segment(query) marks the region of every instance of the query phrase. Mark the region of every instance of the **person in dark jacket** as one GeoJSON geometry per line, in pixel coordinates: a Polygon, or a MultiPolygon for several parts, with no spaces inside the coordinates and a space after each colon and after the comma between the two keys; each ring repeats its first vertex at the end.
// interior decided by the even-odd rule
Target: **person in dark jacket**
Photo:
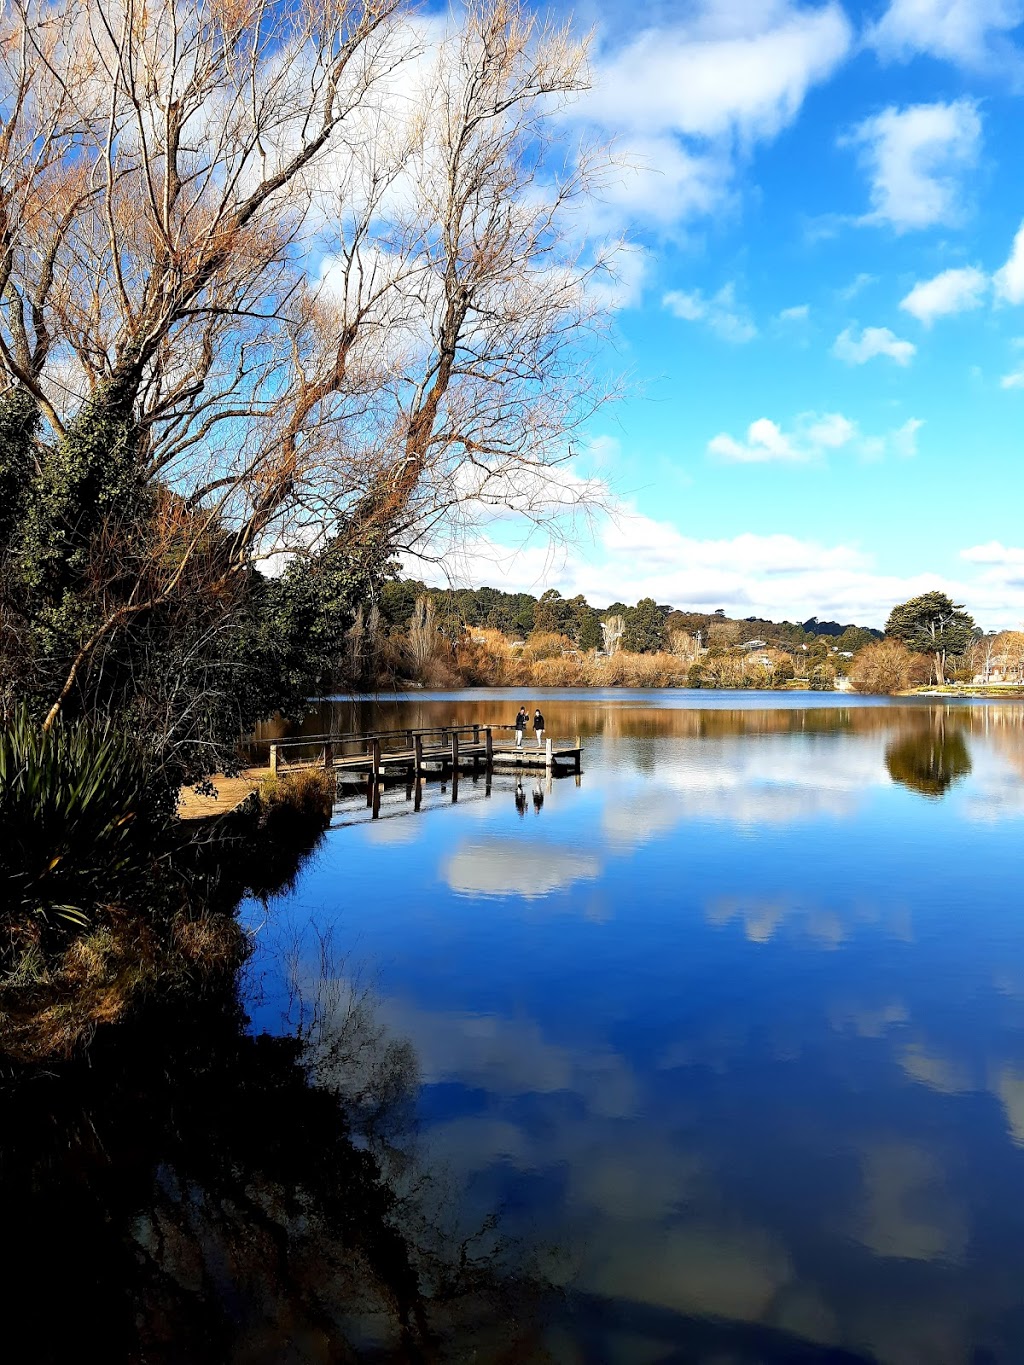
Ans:
{"type": "Polygon", "coordinates": [[[545,727],[545,722],[542,712],[537,708],[534,715],[533,726],[537,741],[538,747],[542,747],[545,727]]]}
{"type": "Polygon", "coordinates": [[[520,749],[523,745],[524,733],[527,727],[528,721],[528,713],[522,704],[515,718],[515,746],[520,749]]]}

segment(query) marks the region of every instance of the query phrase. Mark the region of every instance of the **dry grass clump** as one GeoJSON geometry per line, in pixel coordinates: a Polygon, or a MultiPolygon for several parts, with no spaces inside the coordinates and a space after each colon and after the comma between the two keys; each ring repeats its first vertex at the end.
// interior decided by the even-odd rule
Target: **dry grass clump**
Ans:
{"type": "Polygon", "coordinates": [[[19,717],[0,734],[0,867],[12,892],[0,909],[0,1053],[19,1062],[66,1056],[88,1043],[98,1027],[121,1019],[151,992],[193,992],[241,965],[249,944],[234,915],[241,898],[287,884],[330,821],[336,790],[334,773],[313,767],[266,780],[243,809],[197,828],[178,821],[153,801],[147,770],[128,740],[83,727],[58,727],[52,736],[42,735],[28,717],[19,717]]]}
{"type": "Polygon", "coordinates": [[[683,657],[667,652],[636,654],[621,651],[607,658],[593,657],[587,660],[586,685],[601,687],[652,688],[685,686],[689,665],[683,657]]]}
{"type": "Polygon", "coordinates": [[[336,779],[331,771],[318,767],[308,767],[284,774],[270,775],[263,778],[255,794],[262,824],[285,817],[293,817],[297,820],[313,822],[321,819],[329,822],[336,794],[336,779]]]}
{"type": "Polygon", "coordinates": [[[587,685],[587,661],[578,655],[574,656],[543,658],[532,664],[527,684],[539,687],[574,687],[587,685]]]}
{"type": "Polygon", "coordinates": [[[455,655],[454,670],[461,685],[480,686],[516,686],[530,682],[530,670],[523,657],[523,644],[511,640],[499,631],[485,628],[475,628],[460,637],[455,655]]]}
{"type": "Polygon", "coordinates": [[[45,956],[29,943],[15,964],[0,981],[0,1031],[3,1055],[18,1064],[68,1058],[88,1043],[99,1027],[120,1021],[152,991],[194,990],[198,982],[238,968],[249,949],[245,935],[232,915],[212,914],[195,919],[177,915],[168,935],[160,935],[135,914],[128,914],[116,907],[106,907],[105,921],[72,941],[58,958],[45,956]]]}
{"type": "Polygon", "coordinates": [[[685,686],[689,664],[684,656],[675,653],[635,654],[620,651],[608,658],[577,649],[567,636],[556,634],[534,635],[524,642],[514,642],[497,630],[475,628],[460,640],[455,662],[461,681],[470,686],[609,687],[646,688],[685,686]]]}

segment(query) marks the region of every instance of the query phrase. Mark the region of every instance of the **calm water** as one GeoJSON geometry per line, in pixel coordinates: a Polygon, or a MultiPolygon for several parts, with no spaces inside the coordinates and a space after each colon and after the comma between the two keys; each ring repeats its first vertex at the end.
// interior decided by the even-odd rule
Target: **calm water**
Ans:
{"type": "MultiPolygon", "coordinates": [[[[1024,833],[1024,707],[1012,704],[898,705],[833,697],[623,693],[538,695],[553,736],[584,736],[582,778],[462,780],[457,795],[432,783],[417,814],[404,787],[389,789],[375,821],[358,792],[340,800],[332,829],[288,896],[247,911],[260,944],[248,983],[251,1030],[282,1033],[311,1018],[322,1036],[365,1001],[379,1030],[362,1063],[371,1070],[387,1040],[408,1039],[417,1069],[415,1160],[444,1182],[446,1208],[464,1236],[478,1228],[566,1292],[511,1356],[492,1345],[464,1358],[580,1362],[874,1361],[913,1365],[1024,1361],[1024,920],[1021,903],[1021,840],[1024,833]]],[[[336,728],[512,720],[519,692],[337,704],[329,718],[336,728]]]]}

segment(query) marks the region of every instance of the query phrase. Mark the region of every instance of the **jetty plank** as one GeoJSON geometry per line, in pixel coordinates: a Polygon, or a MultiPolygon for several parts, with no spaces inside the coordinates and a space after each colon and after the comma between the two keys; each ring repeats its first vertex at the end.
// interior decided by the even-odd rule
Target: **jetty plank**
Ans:
{"type": "Polygon", "coordinates": [[[257,789],[263,777],[269,775],[270,767],[263,769],[250,769],[236,777],[229,777],[222,774],[215,775],[211,780],[217,792],[216,797],[201,795],[191,788],[183,788],[179,794],[178,815],[181,820],[198,820],[229,813],[234,810],[257,789]]]}

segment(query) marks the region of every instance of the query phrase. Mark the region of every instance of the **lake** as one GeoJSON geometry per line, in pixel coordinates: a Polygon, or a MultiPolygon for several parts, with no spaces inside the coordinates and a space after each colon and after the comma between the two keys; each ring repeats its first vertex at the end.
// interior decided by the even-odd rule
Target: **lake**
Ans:
{"type": "Polygon", "coordinates": [[[314,1018],[321,1033],[364,1001],[383,1039],[407,1040],[416,1059],[415,1138],[418,1168],[444,1173],[446,1209],[465,1236],[481,1227],[560,1289],[557,1304],[508,1357],[494,1343],[472,1358],[580,1362],[870,1361],[930,1365],[1024,1361],[1024,920],[1021,913],[1021,850],[1024,831],[1024,706],[1011,703],[905,703],[811,694],[661,693],[474,693],[329,704],[304,730],[511,721],[519,701],[543,706],[549,736],[584,738],[582,777],[500,776],[427,787],[418,813],[405,786],[388,787],[376,819],[358,790],[340,798],[330,832],[287,896],[245,910],[259,944],[248,980],[251,1029],[282,1033],[314,1018]]]}

